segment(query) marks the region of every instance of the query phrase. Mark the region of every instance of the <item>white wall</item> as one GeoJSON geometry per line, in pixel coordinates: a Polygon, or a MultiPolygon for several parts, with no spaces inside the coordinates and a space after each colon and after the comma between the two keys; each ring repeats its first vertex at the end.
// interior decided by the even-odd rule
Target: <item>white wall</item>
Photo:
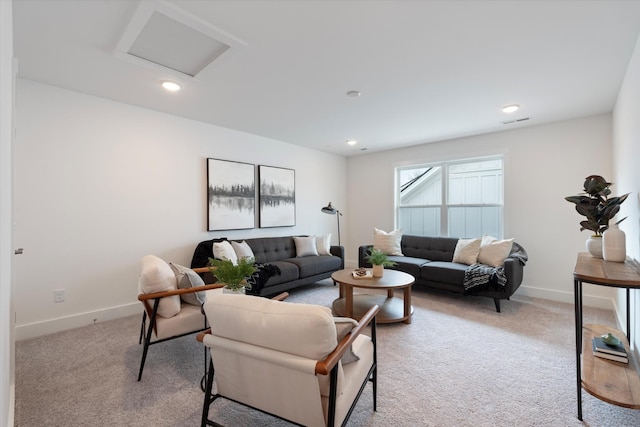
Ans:
{"type": "Polygon", "coordinates": [[[14,88],[12,6],[12,1],[0,1],[0,159],[0,236],[0,303],[0,426],[13,426],[14,378],[14,325],[12,313],[12,250],[13,246],[12,233],[12,179],[13,97],[14,88]]]}
{"type": "MultiPolygon", "coordinates": [[[[428,144],[349,158],[348,163],[349,222],[348,255],[352,262],[357,262],[356,246],[372,242],[372,227],[388,230],[394,228],[394,204],[393,168],[398,165],[503,154],[505,161],[505,237],[513,237],[528,251],[529,261],[525,268],[523,284],[518,293],[573,303],[573,271],[577,253],[585,251],[585,241],[590,234],[579,231],[579,222],[583,219],[563,197],[580,193],[586,175],[596,174],[611,178],[611,115],[597,116],[428,144]]],[[[611,308],[611,290],[585,285],[585,304],[611,308]]]]}
{"type": "Polygon", "coordinates": [[[346,158],[78,93],[26,80],[18,80],[17,142],[15,149],[15,244],[26,250],[16,263],[15,303],[17,340],[140,311],[136,297],[140,258],[147,254],[155,254],[169,261],[189,266],[197,242],[219,236],[237,238],[334,232],[333,243],[337,242],[335,217],[319,211],[330,200],[342,208],[346,203],[346,158]],[[296,227],[206,232],[206,157],[295,169],[297,221],[296,227]],[[65,289],[65,303],[53,303],[54,289],[65,289]]]}
{"type": "MultiPolygon", "coordinates": [[[[640,158],[640,37],[639,37],[616,102],[613,114],[613,142],[614,180],[617,193],[631,192],[629,197],[621,207],[619,218],[629,217],[619,225],[626,235],[627,255],[640,261],[640,169],[638,165],[640,158]]],[[[637,290],[631,292],[632,301],[631,310],[632,332],[634,336],[633,343],[640,343],[640,320],[638,314],[638,307],[640,307],[640,295],[637,290]]],[[[620,323],[624,325],[626,321],[626,295],[625,291],[619,291],[617,301],[620,323]]],[[[638,355],[637,345],[634,346],[638,355]]]]}

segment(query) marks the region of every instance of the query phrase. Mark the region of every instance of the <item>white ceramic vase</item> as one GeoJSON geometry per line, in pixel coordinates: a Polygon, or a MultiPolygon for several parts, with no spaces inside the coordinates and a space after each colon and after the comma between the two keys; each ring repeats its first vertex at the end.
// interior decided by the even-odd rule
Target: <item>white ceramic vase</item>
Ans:
{"type": "Polygon", "coordinates": [[[602,237],[600,236],[592,235],[587,239],[586,244],[586,249],[590,255],[596,258],[603,258],[602,249],[602,237]]]}
{"type": "Polygon", "coordinates": [[[602,254],[605,261],[620,262],[624,262],[626,258],[626,234],[619,228],[618,224],[611,224],[607,230],[603,234],[602,254]]]}
{"type": "Polygon", "coordinates": [[[245,293],[245,288],[243,287],[239,289],[235,290],[227,287],[226,285],[222,290],[223,294],[233,294],[244,295],[245,293]]]}
{"type": "Polygon", "coordinates": [[[373,265],[372,272],[373,277],[383,277],[384,267],[381,265],[373,265]]]}

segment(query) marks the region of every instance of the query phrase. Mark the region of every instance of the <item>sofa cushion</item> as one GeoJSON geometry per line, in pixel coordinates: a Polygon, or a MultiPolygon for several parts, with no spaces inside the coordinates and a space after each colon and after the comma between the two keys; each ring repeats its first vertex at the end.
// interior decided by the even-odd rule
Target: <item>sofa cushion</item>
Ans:
{"type": "Polygon", "coordinates": [[[269,237],[265,238],[258,238],[248,239],[247,242],[254,254],[256,263],[271,263],[296,256],[296,249],[293,237],[269,237]]]}
{"type": "Polygon", "coordinates": [[[220,259],[226,259],[231,261],[235,265],[237,264],[238,258],[231,244],[227,241],[223,241],[221,242],[217,242],[213,244],[213,253],[215,258],[220,259]]]}
{"type": "Polygon", "coordinates": [[[297,236],[293,238],[296,248],[296,256],[298,257],[317,256],[318,254],[316,247],[316,236],[297,236]]]}
{"type": "Polygon", "coordinates": [[[251,258],[255,258],[253,252],[247,242],[243,240],[242,242],[231,241],[232,247],[238,259],[244,258],[246,257],[251,258]]]}
{"type": "Polygon", "coordinates": [[[298,266],[290,262],[282,261],[276,261],[268,263],[275,266],[280,269],[280,275],[273,276],[268,279],[264,286],[267,287],[291,281],[296,280],[300,277],[299,272],[298,266]]]}
{"type": "Polygon", "coordinates": [[[505,260],[510,254],[513,244],[514,239],[497,240],[495,237],[489,236],[483,236],[478,257],[478,261],[479,263],[488,265],[492,267],[498,267],[503,265],[505,260]]]}
{"type": "Polygon", "coordinates": [[[299,270],[299,277],[302,278],[340,269],[341,265],[341,260],[339,257],[323,255],[321,256],[297,258],[291,258],[283,261],[296,265],[299,270]]]}
{"type": "Polygon", "coordinates": [[[453,262],[462,263],[462,264],[471,265],[477,262],[478,257],[480,249],[481,241],[480,237],[473,239],[461,239],[457,242],[454,253],[453,258],[453,262]]]}
{"type": "Polygon", "coordinates": [[[317,236],[316,239],[316,243],[318,255],[331,255],[330,248],[331,250],[331,233],[321,236],[317,236]]]}
{"type": "Polygon", "coordinates": [[[425,259],[409,257],[405,256],[389,256],[389,260],[395,262],[396,264],[392,269],[400,271],[410,274],[416,278],[421,277],[421,267],[430,261],[425,259]]]}
{"type": "Polygon", "coordinates": [[[402,238],[402,251],[405,256],[420,258],[433,261],[444,261],[451,262],[453,258],[453,254],[458,240],[457,238],[441,237],[430,237],[420,236],[404,235],[402,238]]]}
{"type": "Polygon", "coordinates": [[[463,264],[438,261],[434,261],[424,264],[421,268],[421,278],[425,280],[446,283],[452,283],[459,284],[461,287],[464,282],[465,271],[469,267],[463,264]]]}
{"type": "Polygon", "coordinates": [[[395,255],[402,256],[403,254],[401,247],[402,230],[394,230],[388,233],[380,229],[374,228],[374,235],[373,244],[374,248],[379,250],[388,255],[395,255]]]}

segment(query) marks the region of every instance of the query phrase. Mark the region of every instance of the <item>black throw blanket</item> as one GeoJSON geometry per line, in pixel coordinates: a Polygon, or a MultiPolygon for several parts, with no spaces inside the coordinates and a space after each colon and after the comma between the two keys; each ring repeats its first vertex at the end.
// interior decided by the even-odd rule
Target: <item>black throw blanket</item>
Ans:
{"type": "MultiPolygon", "coordinates": [[[[473,288],[488,284],[496,284],[502,287],[506,286],[507,280],[503,266],[497,267],[493,267],[486,265],[477,263],[468,267],[465,271],[464,281],[463,285],[465,292],[473,288]]],[[[523,247],[514,242],[509,258],[517,259],[523,266],[528,260],[528,256],[523,247]]]]}
{"type": "Polygon", "coordinates": [[[247,279],[247,283],[250,285],[250,289],[245,290],[246,294],[253,295],[260,295],[260,293],[268,279],[276,275],[280,275],[281,271],[279,267],[271,264],[254,264],[257,270],[247,279]]]}

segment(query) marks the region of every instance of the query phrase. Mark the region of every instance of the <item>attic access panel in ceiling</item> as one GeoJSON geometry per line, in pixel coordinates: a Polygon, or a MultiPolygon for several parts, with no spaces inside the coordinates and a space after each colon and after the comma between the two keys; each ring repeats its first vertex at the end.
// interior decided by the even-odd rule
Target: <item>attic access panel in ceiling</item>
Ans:
{"type": "Polygon", "coordinates": [[[214,61],[218,61],[247,44],[203,20],[165,2],[142,2],[122,36],[115,53],[117,57],[144,65],[148,65],[179,72],[186,76],[195,77],[214,61]]]}

